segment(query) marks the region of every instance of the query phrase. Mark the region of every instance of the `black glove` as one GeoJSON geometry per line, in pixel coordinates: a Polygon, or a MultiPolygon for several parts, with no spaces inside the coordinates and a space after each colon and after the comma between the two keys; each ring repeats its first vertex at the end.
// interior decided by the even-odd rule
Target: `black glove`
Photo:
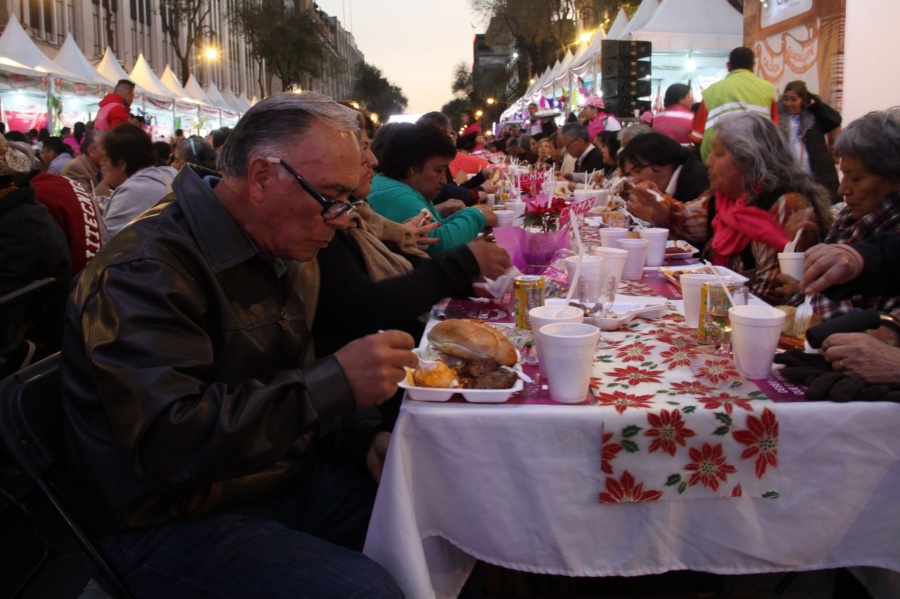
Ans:
{"type": "Polygon", "coordinates": [[[792,383],[807,386],[806,397],[812,400],[826,400],[844,402],[855,400],[870,401],[900,401],[900,386],[891,386],[872,384],[843,372],[834,372],[821,354],[810,354],[798,349],[794,349],[775,355],[775,362],[786,366],[781,370],[782,376],[792,383]]]}

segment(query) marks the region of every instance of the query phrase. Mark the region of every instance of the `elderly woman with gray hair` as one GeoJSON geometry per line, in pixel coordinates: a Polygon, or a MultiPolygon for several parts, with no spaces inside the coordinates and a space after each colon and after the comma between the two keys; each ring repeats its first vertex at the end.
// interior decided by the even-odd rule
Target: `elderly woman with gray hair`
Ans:
{"type": "Polygon", "coordinates": [[[775,303],[781,301],[777,254],[791,238],[806,214],[812,214],[804,229],[804,242],[806,246],[818,240],[820,233],[830,227],[832,220],[829,195],[798,163],[782,140],[775,125],[766,118],[750,113],[743,113],[723,121],[717,129],[708,159],[710,190],[691,202],[683,203],[667,197],[661,203],[647,191],[649,183],[638,184],[628,204],[629,209],[639,217],[670,229],[672,238],[701,243],[708,239],[702,254],[716,264],[751,276],[751,291],[764,300],[775,303]]]}
{"type": "MultiPolygon", "coordinates": [[[[900,107],[894,107],[887,110],[871,112],[851,122],[842,132],[836,144],[836,152],[840,158],[840,168],[843,175],[838,191],[844,198],[846,205],[837,215],[833,225],[825,238],[825,243],[844,245],[873,240],[880,236],[900,233],[900,107]]],[[[824,319],[847,314],[858,308],[874,307],[884,312],[900,308],[900,297],[887,294],[865,296],[850,289],[848,294],[819,294],[813,297],[813,310],[824,319]]]]}

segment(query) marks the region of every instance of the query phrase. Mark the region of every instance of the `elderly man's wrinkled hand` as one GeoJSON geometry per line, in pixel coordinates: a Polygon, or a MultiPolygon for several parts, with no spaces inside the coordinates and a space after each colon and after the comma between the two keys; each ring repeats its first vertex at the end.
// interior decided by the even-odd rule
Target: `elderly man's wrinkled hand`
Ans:
{"type": "Polygon", "coordinates": [[[358,407],[377,405],[390,398],[397,391],[397,384],[405,378],[405,367],[415,368],[418,364],[418,359],[412,352],[414,341],[410,334],[397,330],[391,330],[354,340],[335,352],[334,356],[341,366],[348,381],[358,407]]]}

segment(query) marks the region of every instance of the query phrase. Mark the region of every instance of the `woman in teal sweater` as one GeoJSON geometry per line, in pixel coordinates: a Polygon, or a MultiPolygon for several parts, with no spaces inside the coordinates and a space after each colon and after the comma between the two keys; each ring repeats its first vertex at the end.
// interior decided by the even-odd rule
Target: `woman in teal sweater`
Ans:
{"type": "MultiPolygon", "coordinates": [[[[471,242],[485,226],[497,226],[496,217],[488,206],[479,205],[454,211],[437,209],[433,203],[446,181],[445,172],[456,151],[452,140],[444,134],[424,125],[396,124],[381,129],[373,146],[379,161],[380,174],[374,178],[371,190],[367,198],[375,212],[395,222],[407,221],[425,208],[440,225],[430,236],[438,240],[427,249],[428,253],[436,253],[471,242]],[[386,131],[388,136],[379,141],[382,131],[386,131]]],[[[447,208],[455,207],[451,200],[441,205],[450,204],[447,208]]]]}

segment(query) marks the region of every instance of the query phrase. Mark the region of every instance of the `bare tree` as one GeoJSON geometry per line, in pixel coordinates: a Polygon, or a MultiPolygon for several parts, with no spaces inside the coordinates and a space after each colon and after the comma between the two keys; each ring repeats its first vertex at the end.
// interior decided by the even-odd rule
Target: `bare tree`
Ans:
{"type": "Polygon", "coordinates": [[[181,65],[181,81],[182,85],[186,84],[190,74],[191,58],[198,55],[196,51],[204,38],[211,41],[215,39],[215,33],[207,22],[211,9],[211,0],[159,0],[159,7],[158,11],[162,29],[168,38],[173,50],[181,65]]]}

